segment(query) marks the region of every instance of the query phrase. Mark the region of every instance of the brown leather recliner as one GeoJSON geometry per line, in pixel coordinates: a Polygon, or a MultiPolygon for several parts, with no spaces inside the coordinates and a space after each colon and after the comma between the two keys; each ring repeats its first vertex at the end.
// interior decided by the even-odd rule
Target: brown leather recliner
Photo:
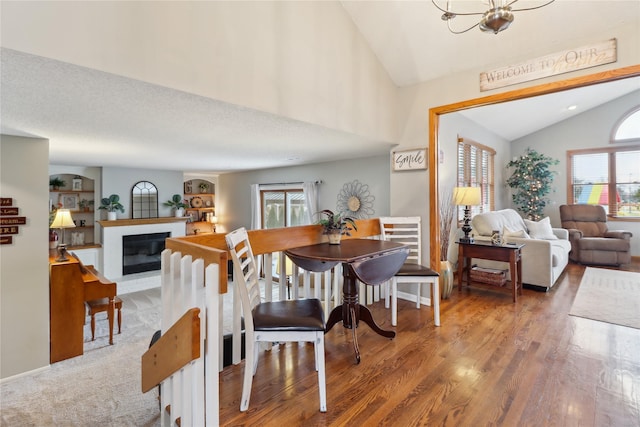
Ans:
{"type": "Polygon", "coordinates": [[[609,231],[607,225],[607,217],[604,208],[598,205],[575,204],[577,205],[560,205],[560,215],[562,228],[568,229],[572,249],[568,257],[573,261],[585,264],[616,265],[629,263],[631,259],[630,250],[630,240],[632,233],[628,231],[609,231]]]}

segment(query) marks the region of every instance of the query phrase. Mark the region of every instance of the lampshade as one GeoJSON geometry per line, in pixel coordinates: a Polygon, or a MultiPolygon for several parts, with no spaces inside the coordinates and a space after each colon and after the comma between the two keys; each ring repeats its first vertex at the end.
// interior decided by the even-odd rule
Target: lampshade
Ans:
{"type": "Polygon", "coordinates": [[[213,224],[217,224],[218,220],[216,216],[210,216],[209,218],[209,222],[213,224]]]}
{"type": "Polygon", "coordinates": [[[67,209],[58,209],[55,216],[54,220],[50,226],[50,228],[60,228],[58,229],[67,228],[71,228],[76,227],[74,223],[69,210],[67,209]]]}
{"type": "Polygon", "coordinates": [[[456,187],[454,190],[454,203],[457,205],[468,206],[481,205],[481,191],[480,187],[456,187]]]}

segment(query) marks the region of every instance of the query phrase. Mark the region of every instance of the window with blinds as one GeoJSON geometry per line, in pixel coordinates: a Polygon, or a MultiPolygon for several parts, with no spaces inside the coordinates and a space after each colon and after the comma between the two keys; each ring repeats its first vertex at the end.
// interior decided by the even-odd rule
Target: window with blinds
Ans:
{"type": "Polygon", "coordinates": [[[640,145],[622,147],[567,151],[569,172],[568,204],[594,204],[603,206],[609,216],[627,218],[640,218],[640,157],[640,145]]]}
{"type": "MultiPolygon", "coordinates": [[[[481,188],[482,205],[478,206],[471,206],[471,212],[472,216],[483,212],[494,210],[494,159],[496,152],[491,148],[465,138],[458,138],[458,147],[457,186],[461,187],[476,186],[481,188]]],[[[459,206],[458,213],[458,219],[462,221],[463,215],[463,208],[459,206]]]]}

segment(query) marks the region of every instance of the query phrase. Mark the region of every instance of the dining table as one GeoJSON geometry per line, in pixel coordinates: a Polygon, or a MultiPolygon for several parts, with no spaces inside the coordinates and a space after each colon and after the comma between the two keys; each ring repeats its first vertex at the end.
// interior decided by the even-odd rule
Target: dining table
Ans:
{"type": "Polygon", "coordinates": [[[408,256],[409,251],[408,247],[400,243],[379,240],[354,238],[341,240],[340,244],[321,243],[288,249],[284,252],[297,266],[305,270],[316,272],[323,272],[331,269],[341,262],[343,278],[342,305],[335,307],[330,313],[326,323],[325,333],[329,332],[336,323],[342,321],[344,328],[352,329],[352,333],[356,364],[360,364],[360,352],[357,340],[356,330],[361,320],[378,334],[391,339],[395,337],[395,331],[382,329],[375,321],[370,310],[365,306],[359,303],[359,288],[358,281],[372,286],[381,284],[392,278],[399,270],[408,256]]]}

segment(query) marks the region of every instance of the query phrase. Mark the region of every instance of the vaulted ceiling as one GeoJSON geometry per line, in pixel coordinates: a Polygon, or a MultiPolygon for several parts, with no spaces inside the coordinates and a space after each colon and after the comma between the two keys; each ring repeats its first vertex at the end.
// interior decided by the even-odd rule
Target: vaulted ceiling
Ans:
{"type": "MultiPolygon", "coordinates": [[[[218,101],[38,56],[2,49],[1,132],[7,134],[43,137],[51,140],[51,163],[105,166],[122,166],[186,170],[230,171],[284,166],[300,163],[311,163],[387,153],[393,142],[373,141],[365,137],[223,103],[218,101]],[[79,139],[90,140],[110,147],[114,155],[97,157],[87,149],[80,153],[74,147],[79,139]],[[87,93],[99,93],[101,116],[98,121],[93,114],[95,98],[88,98],[87,93]],[[304,160],[286,157],[294,145],[304,152],[304,160]],[[176,150],[176,145],[198,147],[205,144],[208,150],[176,150]],[[219,117],[221,125],[212,127],[212,117],[219,117]]],[[[497,64],[506,65],[558,51],[554,47],[568,40],[584,40],[590,34],[615,34],[615,27],[634,25],[640,31],[640,1],[583,1],[557,0],[550,5],[537,10],[517,12],[511,28],[497,35],[482,33],[477,28],[460,35],[451,34],[431,1],[344,1],[340,3],[396,85],[403,87],[480,67],[493,68],[497,64]]],[[[640,89],[637,79],[598,89],[576,91],[571,99],[565,94],[547,97],[545,107],[533,106],[530,101],[487,109],[468,110],[465,115],[489,129],[499,129],[504,138],[514,139],[567,117],[554,113],[570,104],[579,104],[578,113],[631,91],[640,89]],[[519,120],[510,120],[508,115],[518,116],[519,120]],[[500,117],[499,127],[493,121],[500,117]]],[[[487,8],[483,1],[454,1],[456,7],[479,11],[487,8]]],[[[459,16],[451,23],[458,28],[472,25],[474,17],[459,16]]],[[[544,1],[520,0],[517,5],[524,8],[544,1]]]]}

